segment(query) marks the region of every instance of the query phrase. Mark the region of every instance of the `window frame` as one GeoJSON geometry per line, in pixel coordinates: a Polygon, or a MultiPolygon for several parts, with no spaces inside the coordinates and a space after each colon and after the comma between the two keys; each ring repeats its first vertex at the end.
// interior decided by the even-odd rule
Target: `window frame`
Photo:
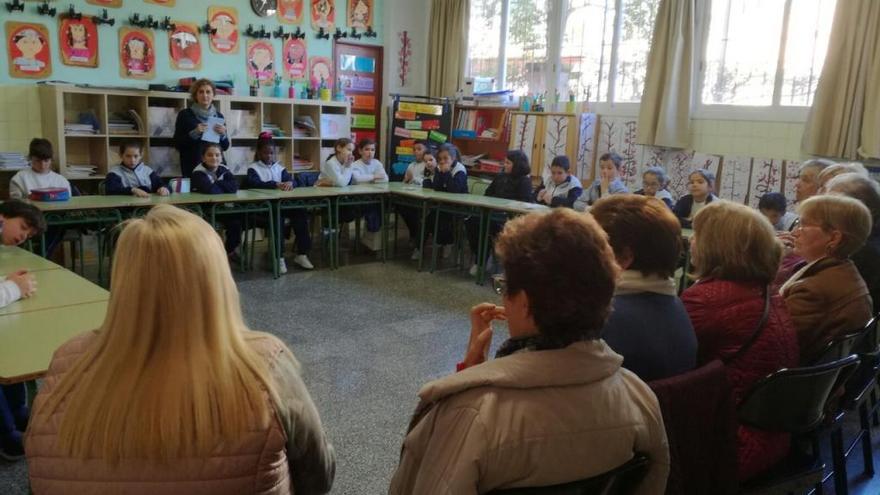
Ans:
{"type": "Polygon", "coordinates": [[[718,104],[705,104],[701,99],[706,78],[707,56],[711,10],[711,0],[696,0],[704,5],[704,9],[698,9],[698,32],[697,46],[699,57],[692,84],[695,89],[692,96],[692,118],[696,120],[725,120],[803,123],[807,120],[811,106],[781,105],[782,89],[784,79],[785,55],[788,40],[788,31],[793,0],[785,0],[777,61],[772,100],[771,105],[765,106],[718,104]]]}

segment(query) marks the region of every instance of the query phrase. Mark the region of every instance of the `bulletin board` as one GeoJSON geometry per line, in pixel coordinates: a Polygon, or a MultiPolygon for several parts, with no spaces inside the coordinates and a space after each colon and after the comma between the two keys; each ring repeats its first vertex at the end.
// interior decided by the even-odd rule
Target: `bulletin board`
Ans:
{"type": "Polygon", "coordinates": [[[414,160],[413,147],[416,141],[427,140],[436,147],[449,141],[452,125],[452,102],[447,98],[435,98],[424,96],[418,96],[393,94],[388,119],[389,124],[387,152],[388,162],[390,166],[389,176],[391,180],[401,181],[407,165],[414,160]]]}

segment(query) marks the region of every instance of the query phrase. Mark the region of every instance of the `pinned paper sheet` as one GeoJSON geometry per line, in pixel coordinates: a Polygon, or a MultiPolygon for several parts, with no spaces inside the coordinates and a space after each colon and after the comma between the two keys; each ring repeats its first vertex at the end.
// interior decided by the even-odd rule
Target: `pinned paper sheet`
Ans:
{"type": "Polygon", "coordinates": [[[414,153],[413,148],[409,147],[396,147],[396,154],[401,155],[414,155],[414,153]]]}
{"type": "Polygon", "coordinates": [[[398,127],[396,127],[394,131],[394,135],[400,137],[407,138],[411,138],[411,131],[398,127]]]}
{"type": "Polygon", "coordinates": [[[354,95],[349,97],[351,104],[352,109],[359,110],[373,110],[375,107],[375,97],[371,95],[354,95]]]}
{"type": "Polygon", "coordinates": [[[411,133],[411,137],[414,139],[419,140],[423,140],[428,139],[428,131],[412,130],[411,133]]]}
{"type": "Polygon", "coordinates": [[[438,120],[427,120],[421,122],[422,127],[420,128],[427,130],[435,130],[440,128],[440,121],[438,120]]]}
{"type": "Polygon", "coordinates": [[[400,142],[400,146],[405,147],[414,147],[416,143],[416,140],[410,139],[406,139],[408,140],[403,140],[400,142]]]}
{"type": "Polygon", "coordinates": [[[398,162],[407,162],[407,163],[415,161],[415,159],[414,155],[401,155],[397,157],[398,162]]]}
{"type": "Polygon", "coordinates": [[[417,121],[408,121],[404,122],[404,127],[407,129],[422,129],[422,122],[415,120],[417,121]]]}
{"type": "Polygon", "coordinates": [[[423,114],[434,115],[442,115],[443,107],[439,105],[421,104],[402,102],[399,106],[399,110],[407,112],[414,112],[423,114]]]}
{"type": "Polygon", "coordinates": [[[403,120],[415,120],[417,117],[415,112],[413,111],[404,111],[398,110],[395,114],[395,118],[403,120]]]}
{"type": "Polygon", "coordinates": [[[356,114],[352,114],[352,127],[372,129],[375,128],[375,115],[356,114]]]}
{"type": "Polygon", "coordinates": [[[431,130],[428,134],[429,139],[440,143],[444,143],[447,141],[447,137],[445,134],[435,131],[431,130]]]}

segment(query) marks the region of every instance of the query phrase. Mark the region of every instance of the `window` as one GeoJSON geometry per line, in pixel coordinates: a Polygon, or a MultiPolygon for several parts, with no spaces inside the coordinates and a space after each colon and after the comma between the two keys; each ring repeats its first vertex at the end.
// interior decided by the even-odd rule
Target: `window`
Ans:
{"type": "Polygon", "coordinates": [[[711,20],[705,46],[704,73],[701,98],[703,105],[776,106],[809,106],[821,71],[833,17],[836,0],[710,0],[711,20]]]}
{"type": "Polygon", "coordinates": [[[546,76],[548,74],[547,65],[548,52],[547,23],[547,2],[543,0],[509,0],[505,88],[514,90],[515,94],[523,96],[529,93],[543,93],[548,90],[546,76]]]}
{"type": "Polygon", "coordinates": [[[501,0],[471,0],[469,26],[468,51],[466,77],[481,77],[492,78],[497,77],[499,68],[499,55],[501,20],[501,0]]]}

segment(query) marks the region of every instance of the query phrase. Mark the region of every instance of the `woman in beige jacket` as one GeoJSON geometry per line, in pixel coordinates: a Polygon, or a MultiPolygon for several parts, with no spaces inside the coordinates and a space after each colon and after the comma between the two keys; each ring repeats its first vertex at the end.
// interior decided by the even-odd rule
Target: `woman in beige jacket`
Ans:
{"type": "Polygon", "coordinates": [[[35,494],[104,493],[145,494],[288,494],[327,493],[332,483],[335,465],[333,450],[324,434],[318,414],[299,373],[299,365],[288,348],[274,336],[248,330],[242,318],[238,295],[220,239],[208,223],[192,214],[170,206],[156,206],[145,218],[128,222],[120,236],[112,274],[111,297],[104,323],[98,330],[77,336],[57,349],[36,401],[25,441],[31,487],[35,494]]]}
{"type": "Polygon", "coordinates": [[[663,493],[669,469],[668,444],[657,400],[647,385],[621,366],[622,358],[598,338],[610,308],[618,270],[604,233],[590,216],[559,208],[548,214],[532,214],[509,222],[496,244],[506,279],[496,279],[496,291],[503,295],[504,307],[484,302],[471,310],[471,338],[459,373],[426,384],[419,392],[420,400],[403,445],[400,462],[390,487],[390,494],[481,494],[497,489],[545,486],[593,477],[627,462],[638,451],[650,456],[650,468],[637,493],[645,495],[663,493]],[[507,320],[510,337],[499,349],[494,360],[486,361],[493,332],[492,320],[507,320]]]}

